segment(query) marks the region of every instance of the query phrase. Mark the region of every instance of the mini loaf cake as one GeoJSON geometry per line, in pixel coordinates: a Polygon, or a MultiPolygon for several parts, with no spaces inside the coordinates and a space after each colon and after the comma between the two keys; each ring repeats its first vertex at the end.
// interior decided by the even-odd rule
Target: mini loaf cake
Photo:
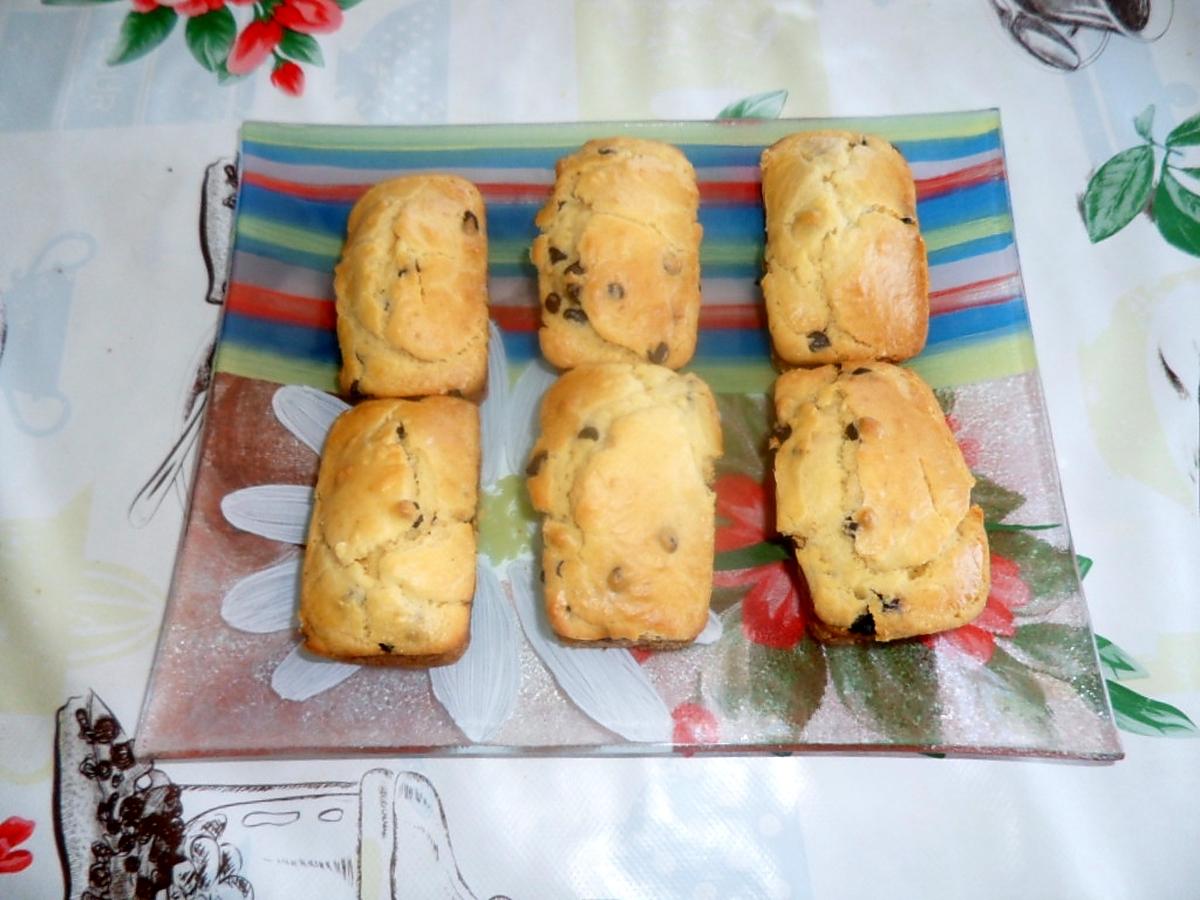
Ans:
{"type": "Polygon", "coordinates": [[[342,358],[340,385],[344,392],[376,397],[407,397],[452,393],[475,395],[481,392],[486,376],[488,322],[486,221],[483,200],[475,186],[462,178],[444,175],[410,175],[374,185],[356,204],[349,215],[347,240],[334,277],[338,337],[342,358]]]}
{"type": "Polygon", "coordinates": [[[541,411],[541,433],[527,466],[528,486],[534,507],[543,515],[543,571],[547,612],[554,631],[565,640],[662,649],[692,641],[706,625],[712,586],[715,496],[710,486],[715,461],[723,452],[720,425],[713,395],[701,379],[647,363],[612,363],[583,365],[563,375],[546,394],[541,411]]]}
{"type": "Polygon", "coordinates": [[[786,364],[810,365],[860,359],[903,360],[919,354],[926,341],[929,313],[927,259],[916,216],[915,187],[907,162],[890,143],[873,136],[831,131],[821,131],[788,136],[762,152],[761,168],[767,235],[765,270],[762,286],[775,353],[786,364]]]}
{"type": "Polygon", "coordinates": [[[322,455],[302,575],[300,621],[306,647],[319,655],[352,662],[430,667],[455,661],[467,647],[475,576],[477,483],[479,470],[479,415],[476,406],[465,400],[437,396],[418,401],[366,400],[341,415],[333,425],[322,455]]]}
{"type": "Polygon", "coordinates": [[[696,345],[700,300],[699,247],[703,230],[697,221],[699,195],[693,166],[677,148],[655,141],[625,138],[588,141],[577,153],[558,161],[553,193],[535,219],[541,233],[533,242],[531,256],[537,269],[542,310],[539,338],[545,359],[563,370],[588,362],[649,361],[677,369],[690,361],[696,345]]]}
{"type": "Polygon", "coordinates": [[[774,437],[778,530],[794,540],[796,557],[808,583],[817,615],[824,627],[814,630],[822,639],[869,638],[885,641],[955,628],[972,620],[984,608],[989,588],[989,554],[981,509],[969,500],[974,481],[931,390],[913,372],[883,362],[790,371],[777,379],[774,398],[778,425],[774,437]]]}

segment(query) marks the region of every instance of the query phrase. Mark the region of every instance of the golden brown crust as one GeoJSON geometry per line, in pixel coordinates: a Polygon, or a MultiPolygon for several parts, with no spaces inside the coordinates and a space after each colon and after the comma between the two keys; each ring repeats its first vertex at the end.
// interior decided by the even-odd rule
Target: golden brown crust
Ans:
{"type": "Polygon", "coordinates": [[[882,362],[787,372],[776,381],[775,404],[779,428],[774,439],[778,529],[795,540],[796,557],[807,579],[816,612],[829,634],[844,633],[889,640],[950,629],[969,622],[984,608],[989,588],[989,559],[982,510],[969,502],[974,481],[931,390],[913,372],[882,362]]]}
{"type": "Polygon", "coordinates": [[[401,177],[375,185],[355,205],[349,217],[347,240],[334,277],[337,311],[337,333],[343,361],[339,380],[343,391],[378,397],[409,397],[456,392],[472,397],[481,393],[486,376],[487,342],[487,252],[486,215],[482,198],[474,184],[456,176],[423,174],[401,177]]]}
{"type": "Polygon", "coordinates": [[[767,225],[766,269],[762,285],[772,339],[777,357],[790,364],[810,365],[860,359],[903,360],[919,354],[926,341],[929,313],[927,259],[917,220],[915,186],[907,162],[891,144],[875,136],[836,131],[817,131],[790,135],[765,150],[762,156],[762,189],[767,225]]]}
{"type": "Polygon", "coordinates": [[[368,400],[343,413],[333,425],[322,455],[302,575],[300,622],[308,650],[335,659],[379,665],[426,666],[454,662],[467,647],[475,575],[477,482],[479,469],[479,424],[477,407],[465,400],[437,396],[418,401],[368,400]]]}
{"type": "Polygon", "coordinates": [[[544,356],[563,370],[588,362],[631,362],[647,360],[678,369],[691,359],[696,345],[700,303],[699,247],[703,228],[697,222],[699,195],[693,166],[678,149],[662,142],[629,138],[609,138],[587,142],[578,152],[557,161],[555,190],[535,220],[542,233],[532,242],[531,257],[538,270],[542,320],[539,339],[544,356]]]}
{"type": "Polygon", "coordinates": [[[547,611],[553,629],[566,640],[589,642],[622,642],[622,646],[672,647],[692,641],[706,625],[712,583],[715,497],[710,485],[723,440],[712,392],[700,379],[646,363],[587,364],[564,374],[546,394],[541,411],[541,433],[526,469],[532,505],[543,515],[543,565],[547,611]]]}

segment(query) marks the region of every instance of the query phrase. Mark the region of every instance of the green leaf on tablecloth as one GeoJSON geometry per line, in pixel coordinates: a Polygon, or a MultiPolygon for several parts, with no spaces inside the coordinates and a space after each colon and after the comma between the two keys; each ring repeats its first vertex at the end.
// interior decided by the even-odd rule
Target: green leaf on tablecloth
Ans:
{"type": "Polygon", "coordinates": [[[716,554],[714,562],[715,570],[720,571],[739,570],[758,566],[789,558],[791,554],[786,547],[774,542],[762,542],[757,544],[716,554]]]}
{"type": "Polygon", "coordinates": [[[232,47],[237,33],[237,24],[231,12],[223,7],[206,14],[189,19],[185,28],[185,39],[188,47],[195,59],[207,70],[214,72],[225,62],[232,47]]]}
{"type": "Polygon", "coordinates": [[[1190,191],[1168,170],[1164,169],[1155,195],[1154,206],[1154,216],[1159,231],[1169,243],[1190,254],[1200,256],[1200,196],[1190,191]]]}
{"type": "Polygon", "coordinates": [[[1004,487],[984,476],[976,475],[976,483],[971,493],[972,502],[981,506],[988,521],[998,522],[1024,504],[1025,498],[1022,494],[1004,487]]]}
{"type": "Polygon", "coordinates": [[[1012,645],[1026,661],[1030,668],[1065,681],[1096,671],[1091,632],[1086,628],[1053,623],[1034,623],[1019,627],[1011,640],[1012,645]]]}
{"type": "Polygon", "coordinates": [[[839,698],[855,717],[880,731],[889,741],[900,744],[938,743],[941,737],[937,671],[933,650],[918,642],[905,642],[885,645],[850,645],[825,647],[826,662],[839,698]]]}
{"type": "Polygon", "coordinates": [[[175,11],[168,7],[159,7],[147,13],[130,12],[123,21],[117,43],[107,59],[109,65],[123,64],[137,59],[149,53],[163,42],[172,30],[178,17],[175,11]]]}
{"type": "Polygon", "coordinates": [[[1134,680],[1148,677],[1149,673],[1130,655],[1120,647],[1101,635],[1096,634],[1095,641],[1101,665],[1106,676],[1118,680],[1134,680]]]}
{"type": "Polygon", "coordinates": [[[1200,167],[1176,167],[1176,170],[1184,173],[1194,178],[1200,179],[1200,167]]]}
{"type": "Polygon", "coordinates": [[[1186,714],[1172,705],[1152,699],[1132,690],[1113,680],[1106,681],[1118,728],[1133,733],[1148,736],[1193,736],[1198,733],[1197,726],[1186,714]]]}
{"type": "Polygon", "coordinates": [[[985,521],[985,530],[989,532],[1022,532],[1052,530],[1062,527],[1060,523],[1037,524],[1014,524],[985,521]]]}
{"type": "Polygon", "coordinates": [[[752,95],[725,106],[717,115],[717,119],[774,119],[779,117],[788,95],[786,90],[781,89],[752,95]]]}
{"type": "Polygon", "coordinates": [[[224,85],[240,81],[248,76],[245,74],[234,74],[229,72],[226,65],[226,61],[222,61],[215,70],[217,77],[218,85],[224,85]]]}
{"type": "Polygon", "coordinates": [[[1084,579],[1091,570],[1094,564],[1092,558],[1076,553],[1076,560],[1080,582],[1084,579]]]}
{"type": "Polygon", "coordinates": [[[1124,227],[1144,208],[1150,197],[1153,185],[1154,159],[1152,146],[1142,145],[1121,152],[1110,159],[1091,177],[1082,201],[1082,212],[1090,240],[1094,243],[1104,240],[1124,227]]]}
{"type": "Polygon", "coordinates": [[[1155,112],[1155,105],[1151,104],[1144,109],[1134,120],[1133,124],[1136,132],[1146,141],[1152,141],[1152,129],[1155,112]]]}
{"type": "Polygon", "coordinates": [[[323,54],[317,41],[309,35],[294,31],[290,29],[284,29],[283,37],[278,48],[279,52],[284,56],[297,61],[319,66],[324,66],[323,54]]]}
{"type": "Polygon", "coordinates": [[[770,417],[766,395],[720,394],[716,398],[723,433],[724,453],[717,465],[718,473],[740,473],[761,481],[764,475],[768,458],[767,434],[770,417]]]}
{"type": "Polygon", "coordinates": [[[1172,148],[1180,146],[1191,146],[1200,144],[1200,113],[1186,120],[1172,130],[1167,136],[1165,143],[1168,148],[1172,148]]]}
{"type": "Polygon", "coordinates": [[[1073,591],[1076,587],[1076,573],[1071,553],[1065,549],[1059,548],[1024,531],[1002,531],[989,534],[989,544],[992,552],[1008,558],[1018,563],[1023,581],[1029,586],[1035,597],[1042,598],[1073,591]]]}
{"type": "Polygon", "coordinates": [[[755,643],[747,638],[742,627],[741,607],[730,610],[723,618],[724,633],[714,648],[707,656],[701,684],[714,705],[727,720],[761,723],[773,735],[793,734],[805,725],[819,706],[825,691],[827,678],[824,652],[821,645],[807,637],[788,649],[775,648],[755,643]]]}
{"type": "Polygon", "coordinates": [[[987,665],[975,669],[974,685],[984,699],[981,708],[987,709],[997,723],[1015,719],[1025,724],[1036,725],[1041,731],[1049,730],[1052,718],[1043,688],[1030,669],[1021,663],[1000,647],[996,646],[987,665]]]}
{"type": "Polygon", "coordinates": [[[344,10],[352,8],[362,2],[362,0],[334,0],[340,8],[344,10]]]}

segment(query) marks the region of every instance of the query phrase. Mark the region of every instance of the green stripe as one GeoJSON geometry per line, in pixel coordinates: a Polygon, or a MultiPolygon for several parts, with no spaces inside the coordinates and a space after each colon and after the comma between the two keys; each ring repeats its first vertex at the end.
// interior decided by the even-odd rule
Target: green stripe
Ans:
{"type": "Polygon", "coordinates": [[[599,122],[559,124],[415,126],[325,126],[248,122],[242,128],[242,139],[268,144],[315,149],[350,150],[524,148],[578,144],[595,137],[623,133],[680,143],[696,144],[763,145],[800,130],[830,129],[868,131],[893,141],[931,140],[974,136],[998,129],[1000,121],[998,109],[911,116],[745,121],[725,123],[710,121],[684,122],[599,122]]]}
{"type": "Polygon", "coordinates": [[[1036,360],[1031,334],[1026,332],[986,341],[982,341],[940,351],[931,350],[905,364],[914,370],[933,388],[944,388],[1003,378],[1036,370],[1036,360]]]}
{"type": "Polygon", "coordinates": [[[341,252],[343,242],[340,236],[334,236],[329,233],[282,224],[278,221],[257,216],[243,214],[238,217],[238,235],[243,236],[290,249],[328,257],[333,260],[337,259],[341,252]]]}
{"type": "Polygon", "coordinates": [[[714,392],[721,394],[761,394],[769,392],[778,374],[766,359],[752,359],[746,358],[739,361],[709,364],[702,362],[687,367],[686,371],[694,372],[702,378],[714,392]]]}
{"type": "Polygon", "coordinates": [[[933,252],[979,239],[1012,232],[1013,227],[1012,218],[1008,213],[995,216],[972,220],[958,224],[921,233],[928,252],[933,252]]]}
{"type": "Polygon", "coordinates": [[[220,342],[216,360],[216,371],[283,384],[304,384],[321,390],[334,392],[338,390],[336,365],[291,358],[283,355],[249,348],[224,338],[220,342]]]}

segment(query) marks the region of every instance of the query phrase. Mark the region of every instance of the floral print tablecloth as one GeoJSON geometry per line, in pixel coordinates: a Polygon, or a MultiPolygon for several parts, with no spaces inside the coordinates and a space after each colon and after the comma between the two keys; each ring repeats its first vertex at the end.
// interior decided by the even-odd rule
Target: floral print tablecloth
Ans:
{"type": "MultiPolygon", "coordinates": [[[[916,5],[887,0],[721,3],[576,0],[567,4],[351,0],[16,0],[0,9],[0,393],[0,897],[265,897],[282,896],[877,897],[882,880],[896,896],[978,896],[1187,897],[1200,893],[1200,741],[1200,471],[1200,65],[1193,54],[1200,13],[1185,0],[977,0],[916,5]],[[1107,765],[899,756],[584,758],[287,758],[159,762],[139,750],[140,717],[173,568],[212,377],[209,356],[226,295],[240,128],[244,121],[392,125],[903,115],[999,108],[1013,215],[960,238],[1018,245],[1030,328],[1106,696],[1121,732],[1125,760],[1107,765]]],[[[764,543],[762,486],[740,466],[721,475],[721,528],[720,627],[758,654],[798,655],[804,624],[788,574],[764,543]]],[[[1010,652],[1028,664],[1049,647],[1067,693],[1078,650],[1062,655],[1060,621],[1033,622],[1044,580],[1061,569],[1052,532],[1006,530],[985,615],[923,650],[1011,681],[1010,652]]],[[[663,735],[682,751],[721,737],[720,698],[697,683],[664,706],[663,735]]],[[[1022,466],[1019,447],[994,460],[967,392],[941,399],[976,470],[1022,466]]],[[[760,707],[790,715],[807,695],[742,686],[760,707]]],[[[270,604],[230,612],[258,635],[276,632],[270,604]]],[[[1064,525],[1005,516],[1021,501],[998,487],[987,500],[1007,523],[1064,525]]],[[[994,310],[1006,289],[1000,271],[967,299],[994,310]]],[[[319,256],[304,234],[265,232],[261,240],[319,256]]],[[[491,604],[490,628],[521,631],[523,624],[491,604]]],[[[482,736],[498,713],[493,707],[462,719],[482,736]]],[[[188,722],[202,732],[214,713],[192,703],[188,722]]],[[[273,300],[242,286],[231,307],[273,300]]],[[[313,690],[303,671],[284,678],[285,690],[313,690]]],[[[214,658],[208,688],[220,698],[221,664],[214,658]]],[[[304,296],[305,285],[273,283],[274,291],[304,296]]],[[[496,487],[494,509],[520,501],[496,487]]]]}

